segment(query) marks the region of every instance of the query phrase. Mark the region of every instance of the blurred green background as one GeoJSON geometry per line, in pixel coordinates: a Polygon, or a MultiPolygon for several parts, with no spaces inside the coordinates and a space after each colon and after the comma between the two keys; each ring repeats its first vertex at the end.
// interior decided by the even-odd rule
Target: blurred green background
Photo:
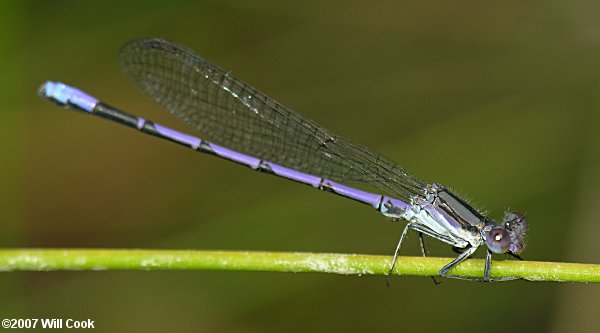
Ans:
{"type": "MultiPolygon", "coordinates": [[[[600,3],[593,1],[416,1],[412,2],[148,1],[4,1],[0,3],[0,59],[2,66],[0,97],[0,240],[3,247],[51,247],[213,249],[391,254],[403,226],[387,220],[366,206],[193,152],[105,121],[62,110],[36,97],[37,87],[46,80],[58,80],[77,86],[115,106],[184,131],[191,131],[140,93],[120,70],[116,55],[123,44],[132,39],[151,36],[166,37],[188,46],[248,83],[337,133],[388,155],[422,179],[444,183],[485,209],[496,219],[508,208],[526,212],[530,227],[526,260],[598,262],[600,220],[600,116],[600,3]]],[[[63,272],[57,273],[0,273],[1,318],[92,318],[98,331],[290,332],[407,331],[594,331],[598,329],[599,285],[518,282],[485,284],[446,280],[436,288],[428,278],[395,278],[387,289],[383,277],[347,277],[334,275],[221,272],[63,272]]],[[[428,240],[432,256],[454,256],[446,244],[428,240]]],[[[402,254],[418,255],[418,241],[413,233],[402,254]]]]}

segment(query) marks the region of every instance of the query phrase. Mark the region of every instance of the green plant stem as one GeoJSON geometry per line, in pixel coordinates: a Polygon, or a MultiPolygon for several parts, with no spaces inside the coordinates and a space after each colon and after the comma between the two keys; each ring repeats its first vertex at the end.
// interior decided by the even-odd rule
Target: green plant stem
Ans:
{"type": "MultiPolygon", "coordinates": [[[[384,275],[388,273],[391,257],[371,255],[283,252],[214,251],[192,250],[82,249],[2,249],[0,253],[0,271],[70,271],[93,270],[213,270],[283,272],[315,272],[354,275],[384,275]]],[[[494,260],[491,277],[517,276],[532,281],[595,282],[600,282],[600,265],[590,264],[504,260],[494,260]]],[[[452,258],[416,257],[399,257],[393,275],[416,276],[435,276],[440,268],[452,260],[452,258]]],[[[484,262],[480,259],[469,259],[452,270],[452,274],[470,277],[482,277],[484,262]]]]}

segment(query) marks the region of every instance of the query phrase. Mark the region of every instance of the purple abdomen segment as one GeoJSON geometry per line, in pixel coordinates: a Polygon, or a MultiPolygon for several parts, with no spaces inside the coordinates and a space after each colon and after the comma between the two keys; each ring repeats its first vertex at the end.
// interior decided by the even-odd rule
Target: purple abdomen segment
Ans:
{"type": "MultiPolygon", "coordinates": [[[[185,134],[161,125],[152,123],[153,126],[157,133],[162,137],[168,138],[172,141],[188,146],[193,149],[198,149],[202,142],[202,140],[193,136],[185,134]]],[[[145,119],[138,117],[138,129],[143,130],[145,124],[149,123],[145,119]]]]}
{"type": "Polygon", "coordinates": [[[261,160],[258,158],[243,154],[229,149],[203,140],[201,147],[207,150],[201,150],[202,152],[206,152],[211,153],[215,155],[235,162],[240,164],[245,165],[255,170],[260,166],[261,160]]]}
{"type": "Polygon", "coordinates": [[[380,206],[383,196],[379,194],[374,194],[369,192],[363,191],[350,187],[337,183],[327,179],[323,179],[320,186],[320,189],[340,195],[373,206],[373,208],[378,209],[380,206]]]}
{"type": "Polygon", "coordinates": [[[313,175],[307,174],[288,168],[281,166],[277,164],[266,161],[262,161],[259,166],[259,170],[268,173],[293,180],[302,183],[309,185],[313,187],[318,188],[321,183],[322,178],[313,175]]]}

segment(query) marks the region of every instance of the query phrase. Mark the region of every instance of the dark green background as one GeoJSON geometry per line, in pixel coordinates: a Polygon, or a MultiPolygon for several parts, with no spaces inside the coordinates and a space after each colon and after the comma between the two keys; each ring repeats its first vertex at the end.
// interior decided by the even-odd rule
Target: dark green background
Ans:
{"type": "MultiPolygon", "coordinates": [[[[149,101],[120,71],[116,58],[121,45],[132,39],[150,36],[170,38],[190,47],[247,82],[339,134],[388,155],[422,179],[444,183],[499,218],[507,208],[526,212],[530,227],[526,260],[598,262],[600,159],[600,7],[596,1],[283,2],[81,1],[4,1],[0,3],[0,243],[6,247],[179,248],[391,254],[402,228],[365,206],[178,147],[102,120],[64,111],[36,97],[37,87],[46,80],[58,80],[77,86],[122,109],[191,133],[184,125],[149,101]]],[[[2,318],[93,318],[99,331],[308,332],[395,331],[497,332],[518,331],[593,331],[597,329],[600,292],[598,285],[518,282],[488,284],[446,280],[436,288],[428,278],[395,278],[387,289],[384,278],[304,274],[217,272],[64,272],[58,273],[0,273],[0,313],[2,318]]],[[[429,239],[432,255],[453,256],[448,246],[429,239]]],[[[402,253],[419,254],[416,237],[412,235],[402,253]]]]}

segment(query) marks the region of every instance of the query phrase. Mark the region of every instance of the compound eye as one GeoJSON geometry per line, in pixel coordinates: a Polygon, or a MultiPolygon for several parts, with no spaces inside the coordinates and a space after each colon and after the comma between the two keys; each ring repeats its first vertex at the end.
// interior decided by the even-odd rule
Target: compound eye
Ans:
{"type": "Polygon", "coordinates": [[[504,228],[496,227],[489,232],[486,237],[486,243],[488,248],[493,252],[499,254],[506,253],[509,249],[511,243],[511,239],[509,233],[504,228]]]}

